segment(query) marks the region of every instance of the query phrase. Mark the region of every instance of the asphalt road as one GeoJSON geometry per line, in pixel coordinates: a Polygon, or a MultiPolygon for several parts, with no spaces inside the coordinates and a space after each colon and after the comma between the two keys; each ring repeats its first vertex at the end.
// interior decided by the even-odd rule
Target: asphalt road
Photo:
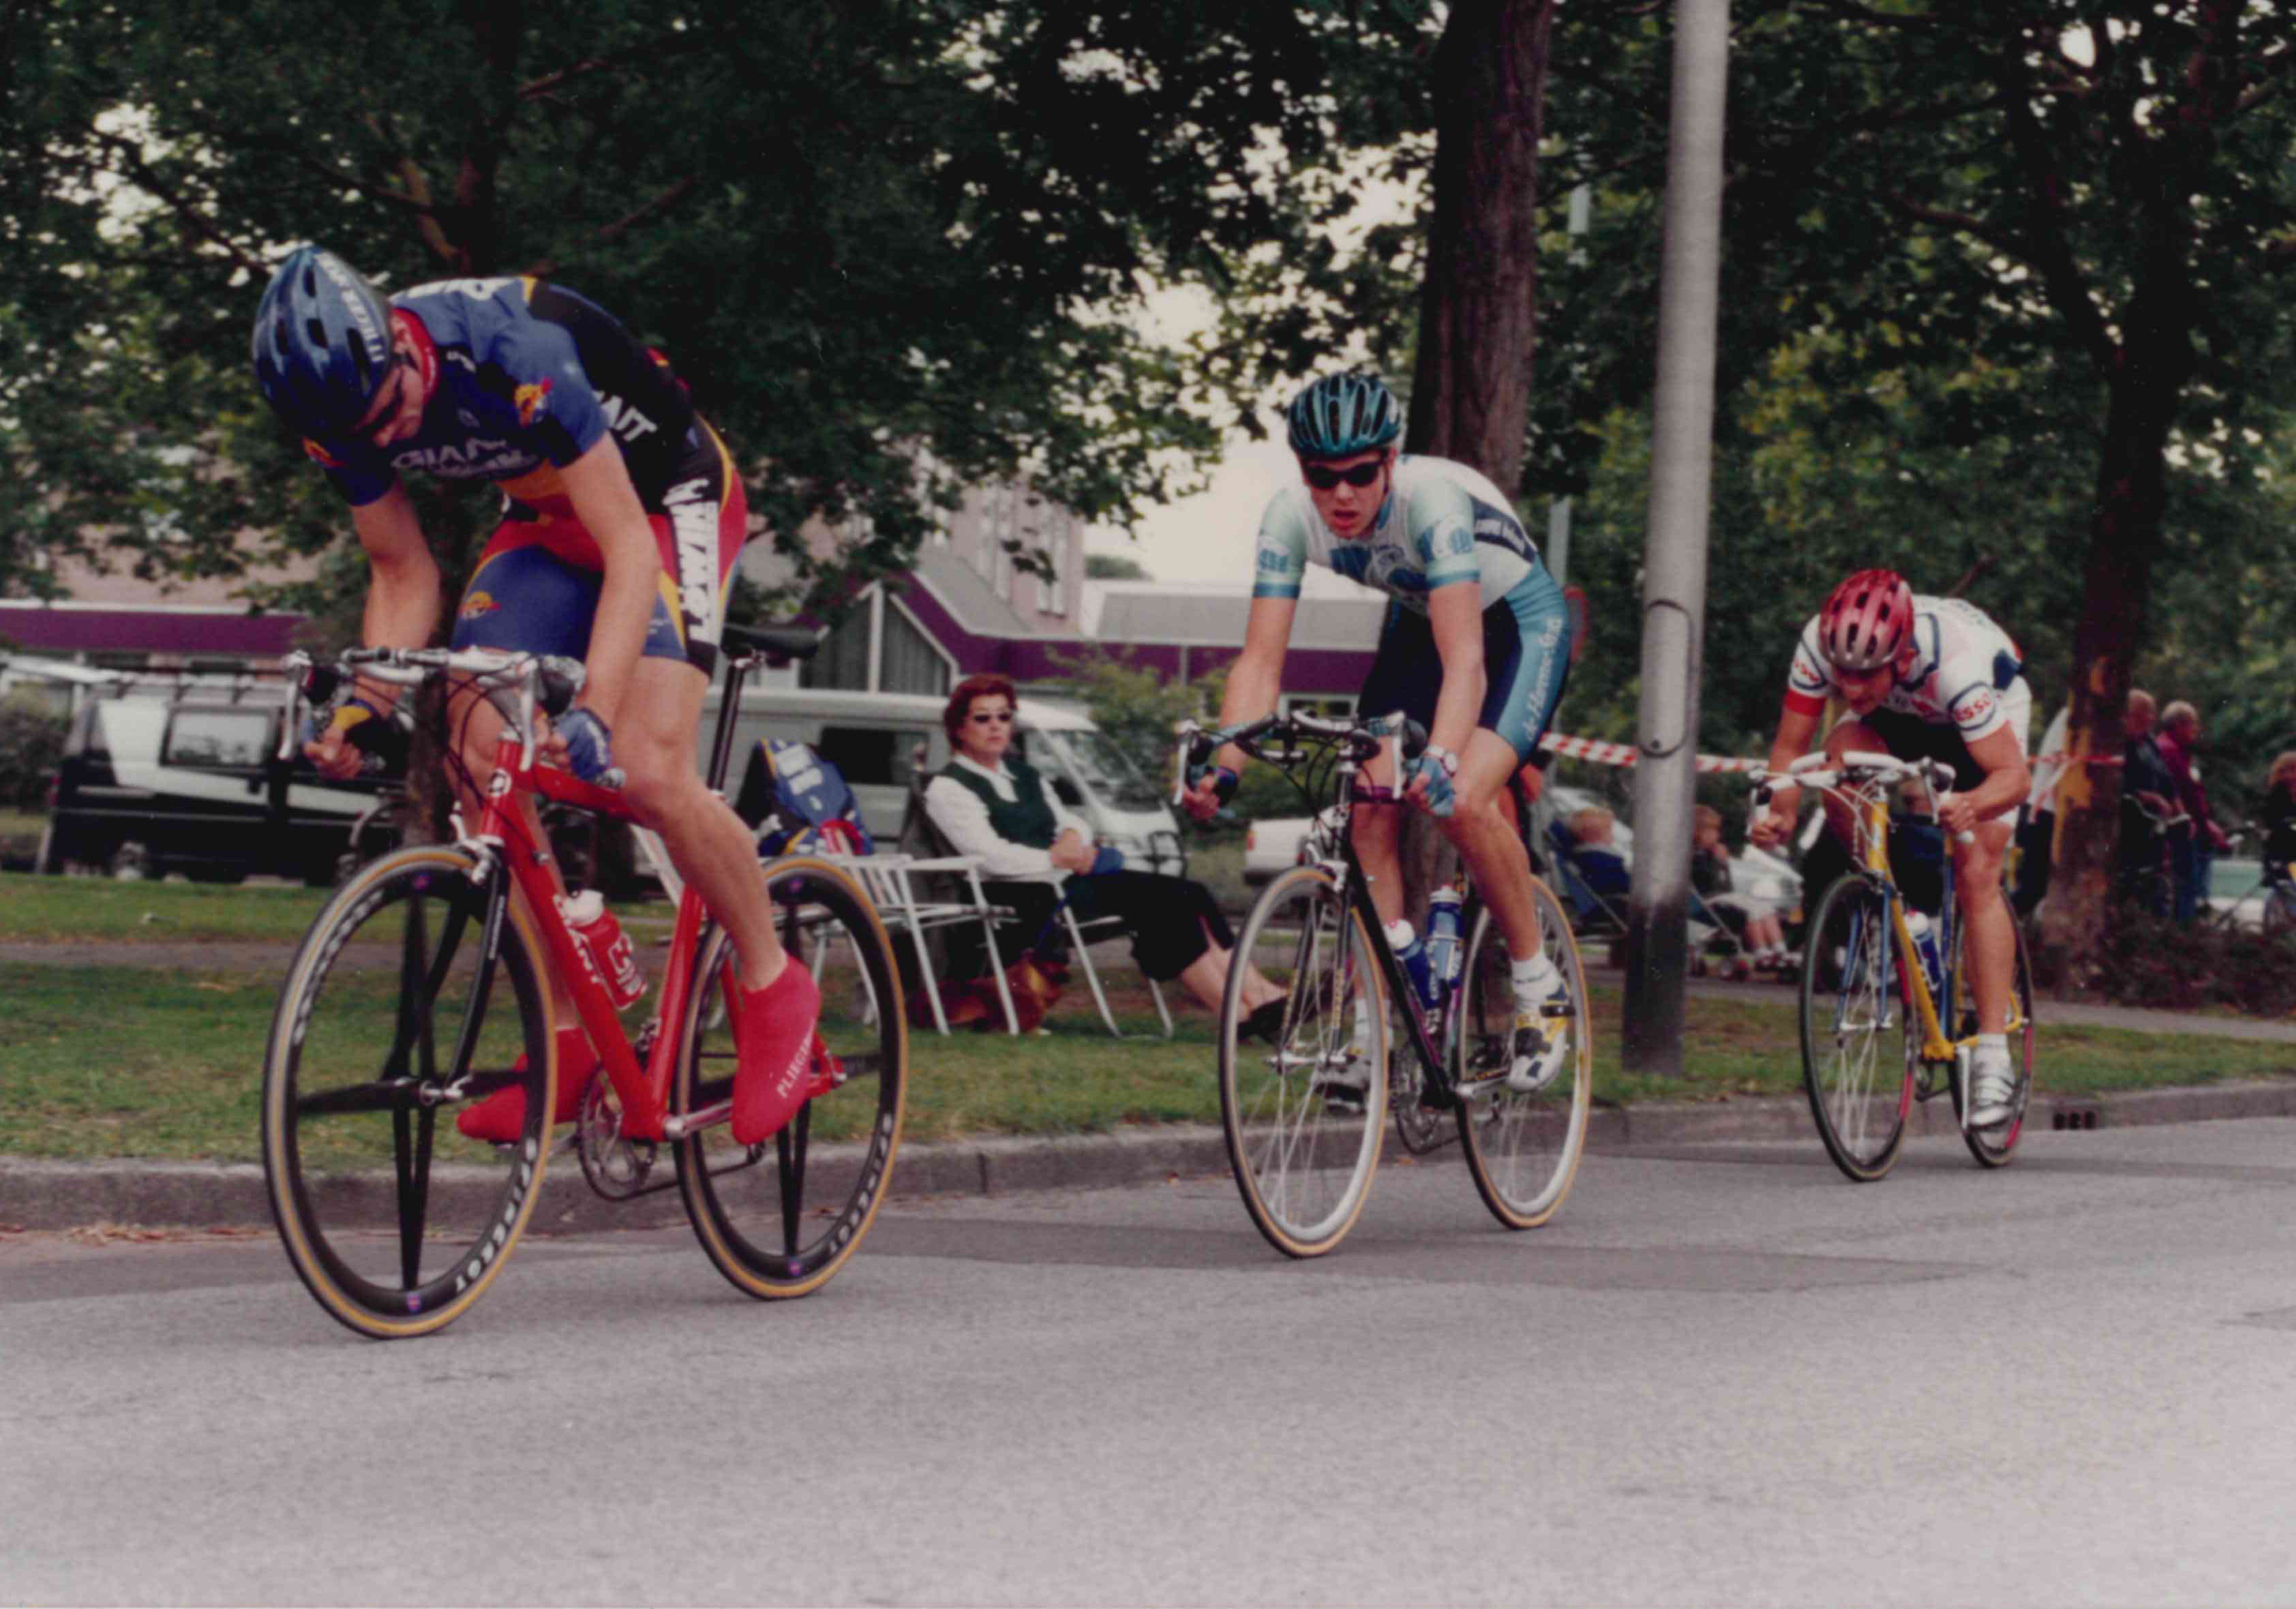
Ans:
{"type": "Polygon", "coordinates": [[[2296,1603],[2296,1119],[2030,1135],[2016,1167],[1982,1175],[1951,1140],[1919,1140],[1887,1182],[1852,1187],[1806,1141],[1592,1156],[1558,1224],[1523,1236],[1496,1229],[1454,1160],[1386,1170],[1348,1246],[1317,1265],[1287,1265],[1259,1242],[1222,1177],[1141,1189],[891,1203],[862,1256],[818,1297],[770,1309],[738,1298],[679,1232],[529,1242],[480,1308],[437,1338],[361,1342],[324,1318],[266,1238],[95,1246],[51,1235],[0,1236],[0,1600],[45,1602],[1458,1603],[1887,1605],[2296,1603]]]}

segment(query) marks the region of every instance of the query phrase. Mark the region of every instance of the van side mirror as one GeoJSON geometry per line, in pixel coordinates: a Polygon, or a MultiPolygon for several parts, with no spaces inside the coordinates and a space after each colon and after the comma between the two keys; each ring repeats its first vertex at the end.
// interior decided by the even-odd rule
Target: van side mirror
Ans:
{"type": "Polygon", "coordinates": [[[1051,779],[1054,790],[1061,803],[1072,808],[1081,808],[1085,802],[1082,792],[1070,777],[1064,775],[1055,775],[1051,779]]]}

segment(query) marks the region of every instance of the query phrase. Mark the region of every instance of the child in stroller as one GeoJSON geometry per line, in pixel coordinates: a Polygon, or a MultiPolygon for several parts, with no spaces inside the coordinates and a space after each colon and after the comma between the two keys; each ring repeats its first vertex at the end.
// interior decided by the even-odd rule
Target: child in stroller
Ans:
{"type": "Polygon", "coordinates": [[[1734,891],[1731,856],[1722,841],[1722,817],[1717,809],[1702,805],[1694,808],[1692,874],[1693,888],[1717,921],[1734,936],[1747,952],[1746,958],[1753,970],[1786,973],[1793,967],[1777,911],[1766,902],[1734,891]]]}
{"type": "MultiPolygon", "coordinates": [[[[1628,860],[1615,845],[1616,817],[1610,809],[1590,805],[1554,819],[1547,834],[1559,890],[1572,910],[1574,929],[1583,937],[1620,939],[1627,930],[1626,903],[1632,885],[1628,860]]],[[[1693,885],[1689,913],[1689,940],[1693,973],[1702,976],[1711,970],[1739,978],[1751,976],[1757,960],[1739,930],[1744,925],[1705,898],[1695,880],[1700,874],[1693,856],[1693,885]]],[[[1775,928],[1775,913],[1767,913],[1772,930],[1775,928]]]]}

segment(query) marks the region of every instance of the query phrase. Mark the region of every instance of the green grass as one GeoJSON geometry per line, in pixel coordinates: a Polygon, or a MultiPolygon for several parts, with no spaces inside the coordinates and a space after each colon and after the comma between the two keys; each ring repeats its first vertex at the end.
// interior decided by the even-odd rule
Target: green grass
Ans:
{"type": "MultiPolygon", "coordinates": [[[[172,974],[127,966],[0,965],[0,1153],[54,1158],[142,1156],[255,1161],[261,1057],[278,979],[251,972],[172,974]]],[[[1137,1124],[1218,1122],[1215,1055],[1209,1018],[1193,1006],[1178,1006],[1179,1038],[1166,1042],[1128,965],[1108,968],[1128,1035],[1114,1040],[1101,1029],[1080,981],[1055,1009],[1047,1036],[911,1033],[910,1137],[927,1141],[983,1134],[1035,1135],[1110,1132],[1137,1124]]],[[[1783,995],[1759,1000],[1693,996],[1687,1004],[1688,1071],[1679,1080],[1626,1076],[1618,1070],[1621,993],[1614,976],[1596,975],[1596,1099],[1608,1103],[1800,1096],[1794,1014],[1783,995]]],[[[2202,1037],[2047,1026],[2044,1011],[2039,1083],[2045,1092],[2072,1094],[2285,1075],[2296,1069],[2296,1047],[2202,1037]]]]}
{"type": "MultiPolygon", "coordinates": [[[[295,887],[218,885],[0,874],[0,941],[97,946],[108,943],[275,942],[282,945],[281,967],[329,896],[329,891],[295,887]]],[[[668,937],[675,909],[664,901],[614,907],[641,943],[668,937]]]]}

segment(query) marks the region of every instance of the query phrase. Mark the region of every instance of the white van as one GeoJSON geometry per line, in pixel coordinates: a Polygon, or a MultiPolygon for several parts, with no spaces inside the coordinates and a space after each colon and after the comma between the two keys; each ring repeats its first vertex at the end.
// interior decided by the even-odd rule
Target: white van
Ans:
{"type": "MultiPolygon", "coordinates": [[[[941,721],[946,699],[930,695],[808,689],[744,688],[726,786],[729,797],[738,794],[757,742],[767,736],[806,742],[839,769],[860,801],[865,821],[880,843],[891,845],[903,827],[912,781],[928,778],[948,764],[951,751],[941,721]]],[[[1120,850],[1129,868],[1178,875],[1185,872],[1185,854],[1168,797],[1109,743],[1086,714],[1025,697],[1018,701],[1015,749],[1043,775],[1062,805],[1090,823],[1098,842],[1120,850]]],[[[701,731],[703,758],[714,731],[723,690],[713,686],[705,703],[701,731]]]]}

